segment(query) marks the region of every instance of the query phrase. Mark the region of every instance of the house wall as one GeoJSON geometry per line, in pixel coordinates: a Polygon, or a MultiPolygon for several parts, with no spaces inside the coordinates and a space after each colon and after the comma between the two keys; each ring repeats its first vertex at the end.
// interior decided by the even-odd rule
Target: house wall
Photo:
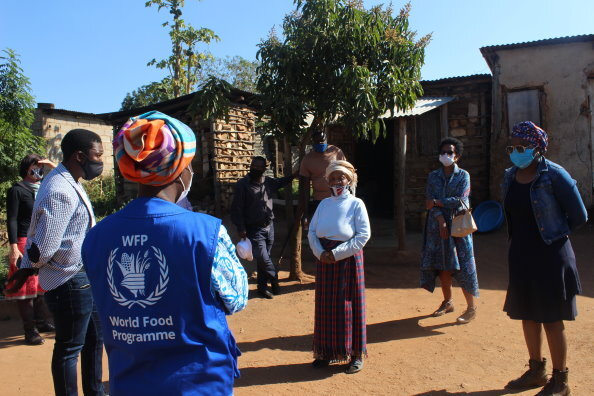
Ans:
{"type": "Polygon", "coordinates": [[[591,115],[588,108],[588,77],[594,77],[594,53],[593,42],[577,42],[560,44],[496,50],[496,57],[493,65],[494,75],[493,131],[491,143],[491,195],[498,197],[504,169],[512,165],[504,149],[509,141],[508,113],[506,101],[507,93],[519,89],[536,88],[540,90],[540,103],[541,125],[549,135],[549,149],[546,155],[549,159],[560,164],[575,178],[585,203],[589,208],[594,203],[592,195],[593,180],[592,153],[591,149],[592,141],[590,126],[591,115]]]}
{"type": "MultiPolygon", "coordinates": [[[[489,191],[489,147],[491,126],[491,76],[472,76],[467,78],[460,78],[423,82],[424,96],[455,96],[455,100],[439,108],[415,117],[407,117],[407,146],[405,207],[408,229],[420,229],[424,221],[425,207],[425,192],[428,173],[439,167],[437,146],[442,137],[448,135],[460,139],[465,147],[460,166],[470,172],[472,188],[471,204],[475,205],[490,198],[489,191]]],[[[379,139],[375,145],[364,141],[357,141],[346,128],[338,126],[328,127],[328,142],[341,148],[349,161],[353,162],[359,173],[360,196],[367,201],[367,206],[377,209],[378,216],[384,216],[391,211],[393,207],[386,207],[394,202],[393,190],[384,188],[393,184],[394,155],[397,148],[394,138],[398,133],[398,119],[386,121],[388,136],[379,139]]]]}
{"type": "MultiPolygon", "coordinates": [[[[465,79],[447,80],[449,79],[423,83],[425,96],[452,96],[457,98],[446,105],[447,117],[447,135],[461,140],[464,146],[464,151],[458,165],[468,171],[471,179],[471,203],[474,207],[479,203],[491,198],[489,189],[490,169],[491,102],[491,90],[492,84],[490,76],[472,76],[465,79]]],[[[433,158],[430,158],[432,168],[439,166],[437,159],[437,150],[433,158]]]]}
{"type": "Polygon", "coordinates": [[[104,152],[103,156],[104,166],[104,171],[103,175],[113,174],[114,165],[113,156],[112,143],[113,137],[112,126],[97,118],[91,116],[61,113],[60,110],[55,111],[51,110],[37,109],[35,115],[35,120],[32,126],[33,133],[44,138],[47,143],[47,148],[48,158],[53,162],[57,163],[62,161],[62,155],[60,146],[62,139],[70,130],[80,128],[90,130],[98,134],[102,138],[104,152]]]}

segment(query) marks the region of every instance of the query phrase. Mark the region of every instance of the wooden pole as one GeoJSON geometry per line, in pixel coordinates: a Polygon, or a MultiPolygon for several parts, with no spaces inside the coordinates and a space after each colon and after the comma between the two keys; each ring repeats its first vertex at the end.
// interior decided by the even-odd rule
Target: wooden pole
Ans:
{"type": "MultiPolygon", "coordinates": [[[[292,184],[288,184],[285,188],[285,203],[286,217],[288,228],[289,233],[294,222],[293,198],[292,189],[292,184]]],[[[292,151],[290,141],[286,136],[283,140],[284,148],[284,156],[283,160],[284,176],[289,176],[292,172],[292,151]]]]}
{"type": "Polygon", "coordinates": [[[402,251],[406,249],[406,237],[405,214],[405,175],[407,140],[406,124],[407,120],[404,116],[398,119],[398,136],[394,138],[394,151],[395,155],[394,162],[395,167],[394,171],[395,181],[395,218],[398,242],[398,250],[402,251]]]}
{"type": "MultiPolygon", "coordinates": [[[[214,194],[215,204],[215,216],[222,217],[221,192],[221,187],[219,177],[220,176],[215,163],[214,162],[212,167],[213,171],[214,194]]],[[[213,160],[217,159],[218,152],[215,150],[215,146],[214,141],[210,139],[214,139],[215,131],[215,122],[211,122],[210,129],[209,147],[213,149],[208,151],[212,153],[213,160]]]]}

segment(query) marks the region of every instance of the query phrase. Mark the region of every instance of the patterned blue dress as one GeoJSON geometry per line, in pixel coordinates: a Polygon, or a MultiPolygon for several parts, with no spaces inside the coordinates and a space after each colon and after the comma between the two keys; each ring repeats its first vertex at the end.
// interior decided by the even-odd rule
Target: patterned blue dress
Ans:
{"type": "Polygon", "coordinates": [[[443,270],[451,271],[453,277],[463,289],[475,296],[479,297],[479,289],[474,256],[472,234],[462,238],[450,237],[446,240],[440,238],[438,218],[442,214],[450,230],[454,213],[463,208],[462,201],[469,207],[470,183],[470,177],[468,172],[454,165],[454,171],[448,178],[442,168],[429,173],[427,182],[426,195],[427,200],[437,199],[443,203],[444,207],[435,207],[428,211],[425,228],[421,264],[421,287],[433,293],[439,272],[443,270]]]}

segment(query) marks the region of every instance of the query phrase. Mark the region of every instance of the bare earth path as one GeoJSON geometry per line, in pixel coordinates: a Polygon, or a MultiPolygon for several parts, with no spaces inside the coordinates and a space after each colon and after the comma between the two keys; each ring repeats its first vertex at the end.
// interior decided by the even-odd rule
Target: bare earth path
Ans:
{"type": "MultiPolygon", "coordinates": [[[[441,302],[441,292],[432,294],[418,288],[417,261],[420,235],[411,235],[411,251],[405,254],[397,254],[388,237],[381,235],[381,227],[366,251],[368,342],[369,357],[362,372],[354,375],[345,375],[339,365],[320,370],[311,367],[311,343],[313,327],[313,284],[282,283],[284,294],[272,300],[251,299],[246,310],[228,319],[243,354],[239,360],[242,376],[236,383],[236,395],[466,395],[506,395],[502,385],[523,372],[527,357],[519,322],[509,320],[502,310],[507,279],[506,232],[475,236],[475,244],[481,294],[477,320],[467,325],[454,325],[455,317],[465,309],[460,289],[455,289],[456,312],[437,318],[427,317],[441,302]]],[[[594,395],[594,230],[589,226],[572,237],[585,295],[578,297],[579,316],[575,322],[568,323],[570,381],[573,396],[594,395]]],[[[33,347],[22,345],[19,321],[13,319],[0,321],[0,394],[5,396],[20,395],[52,395],[51,376],[49,370],[53,340],[49,336],[44,346],[33,347]]],[[[312,273],[312,256],[307,253],[305,269],[312,273]]],[[[518,395],[533,395],[537,391],[527,391],[518,395]]],[[[105,358],[105,381],[109,377],[105,358]]],[[[284,241],[278,236],[278,246],[284,241]]],[[[384,230],[389,229],[389,224],[384,224],[384,230]]],[[[282,271],[281,279],[288,274],[282,271]]]]}

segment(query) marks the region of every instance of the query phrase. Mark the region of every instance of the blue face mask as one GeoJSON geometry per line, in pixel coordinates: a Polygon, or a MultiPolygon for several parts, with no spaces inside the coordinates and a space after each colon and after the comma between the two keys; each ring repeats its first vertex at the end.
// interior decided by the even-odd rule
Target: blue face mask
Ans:
{"type": "Polygon", "coordinates": [[[325,152],[328,146],[328,144],[324,143],[317,143],[319,144],[314,144],[313,147],[314,151],[322,153],[323,152],[325,152]]]}
{"type": "Polygon", "coordinates": [[[528,167],[533,161],[535,157],[535,151],[534,147],[529,149],[526,149],[523,153],[519,153],[515,148],[510,155],[510,159],[514,165],[521,169],[528,167]]]}

